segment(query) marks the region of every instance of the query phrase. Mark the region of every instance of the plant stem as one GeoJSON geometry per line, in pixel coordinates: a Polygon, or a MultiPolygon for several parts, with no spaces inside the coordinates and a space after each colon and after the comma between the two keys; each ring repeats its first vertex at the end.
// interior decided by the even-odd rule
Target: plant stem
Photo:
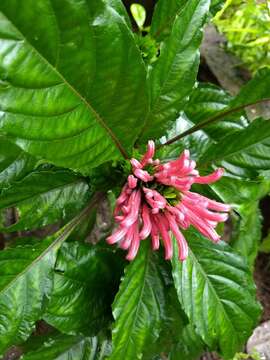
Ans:
{"type": "Polygon", "coordinates": [[[229,115],[244,109],[246,107],[247,107],[261,103],[268,101],[270,101],[270,98],[264,98],[266,99],[262,99],[255,102],[249,103],[232,108],[228,110],[223,111],[212,117],[203,121],[180,134],[174,137],[163,144],[161,144],[158,148],[168,145],[169,145],[179,140],[184,137],[193,133],[203,128],[208,125],[213,123],[229,115]]]}

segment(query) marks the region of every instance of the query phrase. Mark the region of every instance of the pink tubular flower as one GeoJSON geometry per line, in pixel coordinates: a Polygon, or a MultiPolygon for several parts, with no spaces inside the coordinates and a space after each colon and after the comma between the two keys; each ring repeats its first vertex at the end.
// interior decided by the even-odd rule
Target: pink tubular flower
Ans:
{"type": "Polygon", "coordinates": [[[212,241],[217,242],[220,238],[215,229],[218,223],[226,221],[230,210],[230,206],[210,199],[197,193],[190,191],[192,184],[210,184],[219,180],[223,175],[223,169],[219,168],[207,176],[201,176],[196,168],[196,162],[190,159],[189,151],[185,149],[178,159],[162,164],[159,159],[153,160],[155,149],[154,141],[149,141],[147,151],[140,161],[133,159],[129,160],[132,166],[133,174],[129,175],[120,195],[117,200],[114,212],[114,219],[117,224],[117,228],[113,234],[106,239],[109,244],[118,243],[121,249],[128,250],[127,260],[133,260],[138,252],[141,241],[151,235],[153,251],[159,249],[161,239],[164,247],[166,259],[171,259],[173,255],[173,248],[171,234],[175,237],[179,251],[178,256],[180,261],[184,261],[188,255],[188,246],[185,238],[180,229],[186,230],[191,226],[195,227],[200,233],[212,241]]]}

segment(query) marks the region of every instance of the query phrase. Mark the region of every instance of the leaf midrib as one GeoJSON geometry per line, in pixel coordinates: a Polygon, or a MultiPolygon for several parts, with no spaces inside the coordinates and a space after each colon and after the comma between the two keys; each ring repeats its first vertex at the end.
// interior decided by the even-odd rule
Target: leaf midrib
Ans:
{"type": "MultiPolygon", "coordinates": [[[[7,20],[13,26],[23,39],[25,39],[27,43],[37,55],[45,64],[51,68],[53,72],[57,74],[57,75],[63,82],[79,99],[89,110],[94,116],[97,122],[104,128],[111,138],[120,152],[124,158],[128,158],[125,150],[120,141],[113,132],[107,125],[101,116],[83,96],[73,87],[57,69],[57,68],[50,63],[34,46],[20,30],[14,24],[7,16],[2,10],[1,12],[7,20]]],[[[17,42],[20,40],[13,40],[17,42]]]]}
{"type": "MultiPolygon", "coordinates": [[[[223,157],[222,154],[219,155],[214,158],[215,161],[218,160],[226,159],[234,156],[240,152],[245,152],[249,150],[249,149],[262,143],[268,139],[270,138],[270,135],[266,132],[265,131],[265,135],[261,138],[255,142],[240,149],[234,151],[228,154],[225,154],[223,157]]],[[[242,130],[238,130],[238,131],[231,134],[226,137],[218,143],[216,143],[217,148],[222,141],[225,141],[227,137],[228,139],[233,136],[234,136],[235,139],[238,132],[241,136],[242,134],[239,133],[246,131],[248,129],[249,131],[248,127],[247,127],[242,130]]],[[[212,157],[208,158],[207,157],[208,154],[206,154],[202,157],[202,161],[204,161],[204,156],[206,159],[206,161],[210,161],[213,160],[213,154],[212,157]]],[[[211,154],[210,149],[212,148],[209,148],[207,152],[210,154],[211,154]]],[[[268,121],[266,120],[262,120],[266,122],[268,121]]]]}
{"type": "MultiPolygon", "coordinates": [[[[38,192],[21,199],[18,201],[14,203],[12,203],[4,207],[3,207],[0,205],[0,209],[4,209],[8,207],[13,207],[21,203],[36,197],[42,196],[51,192],[53,192],[62,188],[64,188],[68,186],[74,185],[74,186],[80,183],[84,183],[83,180],[83,179],[78,178],[75,180],[74,178],[74,181],[68,182],[64,184],[50,188],[49,190],[42,192],[38,192]]],[[[14,182],[13,186],[17,185],[14,182]]],[[[1,205],[1,196],[0,197],[0,203],[1,205]]],[[[22,182],[23,180],[20,181],[20,182],[16,182],[18,183],[22,182]]],[[[27,175],[30,177],[31,175],[32,174],[27,175]]],[[[5,195],[5,193],[1,194],[4,195],[5,195]]],[[[85,184],[87,185],[86,182],[85,184]]],[[[53,174],[52,172],[51,174],[53,174]]]]}
{"type": "Polygon", "coordinates": [[[70,223],[66,225],[66,227],[60,235],[37,257],[24,269],[15,276],[12,281],[5,286],[0,290],[0,296],[8,290],[19,278],[23,276],[43,258],[59,243],[63,242],[72,230],[78,223],[80,220],[80,216],[79,216],[75,218],[70,223]]]}

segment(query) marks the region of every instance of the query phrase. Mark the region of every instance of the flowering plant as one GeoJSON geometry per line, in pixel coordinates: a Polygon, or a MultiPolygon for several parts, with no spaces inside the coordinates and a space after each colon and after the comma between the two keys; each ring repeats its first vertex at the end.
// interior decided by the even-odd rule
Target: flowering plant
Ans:
{"type": "Polygon", "coordinates": [[[130,20],[128,12],[120,0],[24,0],[0,0],[0,247],[0,356],[16,353],[20,359],[109,359],[114,360],[195,359],[206,350],[216,351],[225,359],[232,359],[236,352],[241,350],[260,318],[261,308],[257,300],[252,273],[261,235],[260,199],[270,190],[270,123],[260,115],[255,105],[269,99],[270,69],[262,69],[233,97],[217,86],[197,81],[200,58],[199,52],[204,26],[219,7],[221,1],[199,0],[159,0],[147,25],[142,12],[137,26],[130,20]],[[250,121],[245,109],[251,105],[255,120],[250,121]]]}
{"type": "Polygon", "coordinates": [[[189,159],[189,151],[185,150],[178,159],[161,165],[159,159],[153,160],[155,145],[153,141],[149,141],[147,151],[141,161],[131,159],[133,174],[128,176],[128,181],[124,186],[121,194],[116,201],[114,220],[119,224],[118,230],[106,240],[110,244],[119,243],[122,249],[129,249],[126,259],[133,260],[137,254],[141,240],[147,239],[151,235],[153,250],[159,250],[159,235],[163,239],[166,260],[172,259],[173,251],[169,231],[176,237],[179,250],[179,260],[184,261],[188,254],[188,247],[185,239],[179,228],[188,229],[192,224],[202,234],[214,242],[218,241],[220,237],[214,229],[219,222],[227,221],[227,213],[230,209],[230,206],[222,204],[190,191],[191,185],[195,183],[208,184],[215,182],[223,175],[223,169],[220,168],[208,176],[200,176],[196,168],[196,162],[189,159]],[[141,222],[143,226],[139,229],[141,222]],[[146,170],[147,165],[150,169],[146,170]]]}

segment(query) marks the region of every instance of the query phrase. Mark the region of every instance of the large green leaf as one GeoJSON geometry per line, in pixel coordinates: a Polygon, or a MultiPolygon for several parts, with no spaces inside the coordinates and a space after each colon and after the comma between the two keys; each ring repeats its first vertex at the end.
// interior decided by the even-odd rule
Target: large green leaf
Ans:
{"type": "Polygon", "coordinates": [[[43,318],[48,323],[64,333],[73,334],[83,333],[92,335],[97,333],[111,317],[111,304],[120,282],[122,260],[113,252],[105,248],[83,244],[76,242],[63,243],[57,259],[54,277],[54,283],[51,298],[43,318]]]}
{"type": "Polygon", "coordinates": [[[231,167],[249,169],[252,171],[257,170],[268,170],[270,167],[270,158],[269,154],[270,142],[270,122],[262,119],[256,119],[247,128],[238,131],[221,139],[217,144],[211,145],[201,159],[202,162],[214,162],[217,164],[223,164],[227,167],[231,167]]]}
{"type": "MultiPolygon", "coordinates": [[[[269,122],[259,119],[255,120],[249,126],[245,127],[234,134],[225,132],[223,137],[216,139],[218,144],[213,144],[203,156],[201,161],[214,161],[218,164],[222,164],[228,170],[237,175],[242,175],[251,176],[255,171],[268,170],[270,165],[270,157],[268,156],[270,143],[270,127],[269,122]]],[[[258,72],[254,78],[243,87],[238,95],[230,101],[228,109],[250,103],[259,101],[261,99],[269,98],[270,86],[270,69],[263,69],[258,72]]]]}
{"type": "Polygon", "coordinates": [[[230,106],[233,107],[244,104],[248,103],[252,103],[262,99],[270,98],[270,68],[264,68],[259,70],[258,70],[254,77],[244,86],[241,89],[239,93],[231,102],[230,106]]]}
{"type": "Polygon", "coordinates": [[[142,358],[145,360],[153,360],[162,353],[164,354],[168,354],[174,346],[178,344],[182,332],[185,326],[188,322],[187,318],[180,305],[174,285],[171,273],[171,267],[169,262],[165,261],[160,263],[163,277],[165,282],[165,301],[164,312],[162,320],[161,328],[158,339],[153,343],[148,345],[145,350],[142,358]]]}
{"type": "Polygon", "coordinates": [[[121,152],[129,153],[138,133],[142,129],[144,115],[147,108],[147,98],[145,92],[146,71],[131,31],[123,15],[123,10],[120,0],[109,1],[101,0],[86,0],[72,2],[68,0],[36,1],[2,0],[0,4],[0,76],[1,80],[0,95],[0,131],[29,153],[39,156],[56,164],[87,172],[88,167],[94,167],[108,160],[121,157],[121,152]],[[116,11],[121,7],[120,14],[116,11]]]}
{"type": "Polygon", "coordinates": [[[262,179],[254,180],[250,181],[241,179],[236,179],[224,176],[216,183],[209,185],[214,194],[218,196],[224,203],[228,203],[230,204],[239,211],[241,207],[245,206],[245,204],[252,204],[256,203],[270,192],[270,181],[262,179]]]}
{"type": "Polygon", "coordinates": [[[51,170],[37,171],[31,173],[20,181],[16,182],[0,195],[0,209],[12,207],[16,207],[18,215],[18,222],[8,227],[2,228],[2,231],[9,231],[26,230],[41,227],[58,221],[62,219],[68,220],[84,206],[89,198],[89,187],[84,179],[64,170],[55,171],[51,170]]]}
{"type": "MultiPolygon", "coordinates": [[[[233,99],[234,98],[222,89],[212,84],[199,83],[197,87],[193,91],[188,102],[185,107],[184,111],[191,123],[190,125],[196,125],[229,108],[233,99]]],[[[238,113],[236,114],[230,114],[221,120],[204,127],[203,130],[212,141],[217,141],[224,136],[232,133],[243,128],[248,125],[248,121],[238,113]]]]}
{"type": "Polygon", "coordinates": [[[246,258],[249,265],[252,270],[253,268],[254,262],[257,255],[262,235],[261,229],[262,225],[262,219],[258,203],[254,202],[244,206],[245,205],[241,206],[239,210],[240,218],[235,221],[234,225],[234,229],[230,243],[233,248],[239,252],[242,256],[246,258]]]}
{"type": "MultiPolygon", "coordinates": [[[[67,335],[60,334],[56,335],[49,336],[42,338],[41,344],[39,346],[31,344],[34,349],[30,349],[20,358],[23,360],[39,360],[43,358],[47,360],[101,360],[106,358],[110,353],[110,346],[109,342],[105,340],[101,341],[96,337],[69,336],[67,335]]],[[[35,344],[36,339],[32,337],[31,339],[35,344]]]]}
{"type": "Polygon", "coordinates": [[[31,171],[32,171],[37,161],[31,156],[22,151],[20,148],[13,144],[3,137],[0,137],[0,192],[5,188],[10,186],[13,181],[19,180],[31,171]]]}
{"type": "MultiPolygon", "coordinates": [[[[153,17],[150,30],[150,33],[152,37],[158,40],[162,40],[167,37],[170,33],[172,26],[176,16],[179,15],[188,1],[189,0],[158,0],[155,6],[153,17]]],[[[212,0],[211,2],[210,11],[213,16],[222,6],[225,0],[212,0]]]]}
{"type": "Polygon", "coordinates": [[[50,295],[52,287],[52,281],[53,269],[56,258],[56,253],[59,247],[78,223],[81,216],[78,216],[63,228],[49,238],[42,240],[34,245],[25,245],[0,251],[0,350],[0,354],[4,353],[8,346],[16,344],[26,339],[30,335],[34,328],[35,322],[40,318],[45,305],[50,295]]]}
{"type": "Polygon", "coordinates": [[[195,332],[193,327],[189,324],[190,325],[185,326],[181,333],[181,335],[178,343],[174,346],[169,355],[169,360],[178,360],[182,358],[186,360],[197,360],[201,354],[202,354],[205,349],[205,345],[202,341],[200,337],[195,332]]]}
{"type": "MultiPolygon", "coordinates": [[[[242,111],[229,114],[224,118],[210,125],[205,126],[203,129],[210,137],[214,141],[206,153],[202,157],[202,162],[209,161],[214,161],[221,164],[227,169],[238,176],[242,174],[247,176],[256,170],[269,169],[270,159],[268,155],[270,127],[269,123],[260,119],[252,123],[248,126],[242,115],[242,111]]],[[[270,69],[263,69],[258,72],[254,78],[243,87],[238,95],[234,99],[226,95],[223,100],[219,96],[223,92],[208,85],[201,86],[193,92],[191,99],[185,110],[187,117],[197,124],[222,112],[269,97],[270,85],[270,69]],[[210,100],[210,103],[206,100],[210,100]]]]}
{"type": "Polygon", "coordinates": [[[188,0],[159,0],[155,6],[155,8],[151,24],[150,33],[152,37],[158,40],[164,39],[166,36],[170,35],[171,29],[174,22],[175,18],[181,11],[186,4],[188,0]]]}
{"type": "Polygon", "coordinates": [[[174,280],[180,302],[192,325],[196,327],[197,332],[211,349],[217,349],[225,359],[230,359],[234,354],[245,342],[248,338],[257,322],[260,312],[260,308],[258,304],[255,300],[255,288],[253,283],[251,274],[243,258],[233,252],[229,246],[223,243],[215,245],[201,236],[197,232],[193,231],[185,234],[189,244],[189,255],[186,261],[180,263],[177,254],[177,246],[176,241],[173,260],[172,260],[174,280]]]}
{"type": "MultiPolygon", "coordinates": [[[[261,120],[257,120],[250,124],[244,115],[243,111],[233,113],[229,113],[220,120],[207,125],[200,130],[189,135],[169,146],[168,153],[172,147],[174,153],[185,144],[186,147],[191,148],[193,154],[202,164],[214,162],[218,165],[222,165],[231,176],[256,178],[260,170],[269,169],[269,158],[268,154],[270,125],[265,121],[261,120]],[[252,132],[252,138],[248,135],[252,132]],[[262,123],[262,129],[259,128],[262,123]],[[253,133],[254,128],[257,130],[253,133]]],[[[207,84],[199,84],[199,86],[193,91],[189,101],[184,108],[185,114],[178,119],[172,130],[164,141],[171,139],[188,129],[224,112],[236,106],[242,105],[252,100],[247,97],[239,97],[239,102],[234,102],[233,98],[220,89],[215,86],[207,84]]],[[[257,78],[257,87],[261,85],[257,78]]]]}
{"type": "MultiPolygon", "coordinates": [[[[232,101],[232,97],[222,89],[212,84],[198,83],[196,87],[192,92],[188,101],[185,105],[184,110],[165,136],[160,139],[162,143],[174,138],[178,135],[212,117],[228,108],[231,101],[232,101]]],[[[221,138],[243,128],[249,124],[243,116],[230,114],[220,121],[210,124],[195,132],[176,141],[172,144],[163,148],[164,154],[168,153],[170,157],[178,156],[184,147],[191,149],[192,156],[196,159],[200,158],[211,144],[215,143],[221,138]]]]}
{"type": "Polygon", "coordinates": [[[216,13],[221,10],[225,2],[225,0],[212,0],[211,3],[210,12],[211,10],[211,15],[214,16],[215,16],[216,13]]]}
{"type": "Polygon", "coordinates": [[[143,353],[159,336],[164,308],[165,297],[162,276],[160,272],[158,256],[151,249],[148,241],[144,241],[141,245],[139,253],[134,261],[126,268],[125,275],[113,305],[113,313],[115,320],[112,336],[113,344],[113,351],[110,360],[117,360],[121,359],[130,360],[141,359],[143,353]]]}
{"type": "MultiPolygon", "coordinates": [[[[180,115],[169,130],[166,135],[161,138],[162,143],[172,139],[193,127],[212,117],[228,108],[231,101],[232,101],[232,97],[222,89],[212,84],[198,83],[192,92],[189,99],[180,115]]],[[[210,124],[195,132],[178,140],[173,143],[162,148],[163,157],[176,158],[184,148],[190,149],[192,155],[196,159],[200,158],[205,152],[210,145],[215,143],[221,138],[243,128],[248,125],[247,120],[242,116],[238,114],[234,115],[230,114],[221,121],[210,124]]]]}
{"type": "Polygon", "coordinates": [[[179,112],[183,106],[183,102],[189,94],[195,82],[197,74],[199,62],[199,47],[202,37],[202,29],[208,13],[210,0],[191,0],[187,2],[180,15],[176,17],[173,25],[171,34],[164,44],[161,49],[161,54],[158,60],[154,65],[149,77],[151,98],[150,110],[147,116],[145,125],[143,129],[142,139],[159,138],[177,117],[179,112]]]}

